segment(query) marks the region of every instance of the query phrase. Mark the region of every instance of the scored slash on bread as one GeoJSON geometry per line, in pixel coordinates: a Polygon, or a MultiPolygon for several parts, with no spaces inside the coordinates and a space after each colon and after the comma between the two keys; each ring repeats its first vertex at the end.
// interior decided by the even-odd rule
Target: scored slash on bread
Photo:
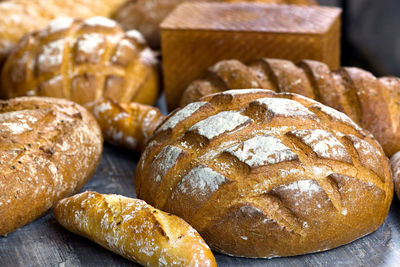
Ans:
{"type": "Polygon", "coordinates": [[[62,200],[54,207],[54,216],[61,225],[70,231],[88,238],[110,250],[145,266],[217,266],[213,254],[199,234],[183,220],[171,214],[155,209],[141,200],[129,198],[117,195],[105,195],[94,192],[85,192],[62,200]]]}
{"type": "Polygon", "coordinates": [[[280,92],[288,92],[300,94],[320,102],[346,114],[363,128],[370,131],[380,143],[388,156],[400,150],[400,108],[400,80],[395,77],[389,77],[377,78],[370,73],[362,69],[345,67],[331,72],[326,64],[316,61],[304,60],[296,64],[288,60],[263,58],[246,65],[237,60],[223,60],[209,68],[208,74],[201,80],[194,81],[188,86],[181,99],[180,106],[182,107],[203,97],[210,94],[232,89],[262,88],[280,92]]]}
{"type": "Polygon", "coordinates": [[[87,20],[67,18],[60,18],[53,21],[44,29],[30,33],[24,37],[10,55],[7,60],[2,71],[2,86],[0,92],[2,97],[9,98],[26,95],[50,96],[69,99],[79,104],[84,104],[95,100],[101,97],[110,97],[122,103],[136,102],[148,104],[153,104],[158,96],[159,85],[156,54],[148,47],[144,38],[138,31],[134,30],[126,32],[114,21],[103,17],[92,17],[87,20]]]}
{"type": "Polygon", "coordinates": [[[181,217],[193,226],[214,250],[235,256],[258,257],[290,256],[330,249],[350,242],[376,230],[385,219],[393,196],[393,184],[388,160],[378,142],[367,132],[363,130],[344,114],[305,97],[289,93],[277,93],[267,90],[254,89],[250,90],[233,90],[206,96],[169,115],[150,138],[137,167],[135,182],[138,197],[158,208],[181,217]]]}
{"type": "Polygon", "coordinates": [[[392,170],[393,177],[395,190],[397,194],[398,198],[400,198],[400,152],[396,152],[390,159],[390,162],[392,170]]]}
{"type": "Polygon", "coordinates": [[[5,101],[0,101],[0,235],[4,235],[37,218],[53,206],[57,201],[78,191],[93,175],[100,160],[102,151],[102,138],[100,129],[95,120],[86,109],[70,101],[62,99],[31,97],[23,97],[5,101]]]}

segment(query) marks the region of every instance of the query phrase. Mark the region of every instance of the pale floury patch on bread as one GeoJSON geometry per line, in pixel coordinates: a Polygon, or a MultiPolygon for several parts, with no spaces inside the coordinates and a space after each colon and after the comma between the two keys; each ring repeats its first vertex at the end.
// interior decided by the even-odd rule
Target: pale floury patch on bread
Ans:
{"type": "Polygon", "coordinates": [[[138,165],[135,181],[138,196],[156,207],[180,216],[192,225],[205,239],[212,249],[230,255],[248,257],[261,257],[290,256],[330,249],[350,242],[376,230],[385,219],[392,199],[393,184],[388,160],[381,147],[371,134],[359,127],[346,115],[300,95],[288,93],[277,93],[267,90],[244,89],[219,93],[206,96],[169,115],[150,138],[138,165]]]}
{"type": "MultiPolygon", "coordinates": [[[[237,60],[223,60],[210,67],[208,72],[203,79],[193,81],[185,91],[181,99],[180,106],[182,107],[201,98],[206,95],[232,89],[262,88],[280,92],[287,92],[296,93],[316,100],[328,106],[316,104],[316,108],[321,110],[329,116],[336,120],[345,121],[349,124],[356,123],[363,128],[371,132],[380,143],[388,156],[400,150],[400,134],[398,130],[400,123],[399,97],[400,83],[399,78],[393,77],[377,78],[370,73],[362,69],[346,67],[333,71],[324,63],[310,60],[304,60],[296,64],[288,60],[264,58],[246,65],[237,60]],[[332,108],[341,112],[336,112],[332,108]]],[[[275,105],[278,107],[294,109],[294,106],[282,105],[275,105]]],[[[241,90],[234,90],[231,94],[238,94],[241,90]]]]}
{"type": "Polygon", "coordinates": [[[0,181],[0,234],[4,235],[35,219],[44,213],[55,204],[55,202],[78,191],[88,180],[93,175],[100,160],[102,151],[102,138],[100,128],[94,119],[86,109],[70,101],[52,98],[24,97],[0,102],[0,164],[1,168],[0,181]]]}
{"type": "Polygon", "coordinates": [[[214,257],[208,246],[196,231],[182,219],[152,207],[141,200],[129,198],[118,195],[105,195],[94,192],[85,192],[62,200],[54,207],[54,216],[61,225],[73,232],[88,238],[108,249],[140,264],[146,266],[217,266],[214,257]]]}

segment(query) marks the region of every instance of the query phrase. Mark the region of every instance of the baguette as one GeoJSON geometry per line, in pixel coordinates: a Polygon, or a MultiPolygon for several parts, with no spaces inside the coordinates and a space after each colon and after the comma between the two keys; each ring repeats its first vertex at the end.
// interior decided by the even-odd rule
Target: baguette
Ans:
{"type": "Polygon", "coordinates": [[[48,22],[58,17],[77,17],[86,18],[94,16],[109,16],[119,8],[127,0],[98,0],[96,1],[88,0],[10,0],[8,1],[0,2],[0,66],[7,55],[18,42],[20,38],[29,32],[34,31],[46,26],[48,22]]]}
{"type": "MultiPolygon", "coordinates": [[[[113,18],[121,24],[125,30],[138,29],[144,36],[152,48],[157,49],[160,47],[160,32],[159,25],[163,20],[175,7],[184,2],[188,2],[205,1],[203,0],[130,0],[124,5],[114,14],[113,18]]],[[[256,2],[280,4],[292,4],[311,5],[315,5],[317,1],[311,0],[204,0],[210,2],[256,2]]]]}
{"type": "Polygon", "coordinates": [[[277,92],[288,92],[300,94],[320,102],[344,113],[363,128],[369,130],[381,144],[385,152],[389,156],[400,150],[400,133],[399,129],[400,123],[400,79],[393,77],[377,78],[367,71],[357,68],[344,67],[332,72],[325,63],[309,60],[304,60],[296,64],[288,60],[263,58],[246,65],[237,60],[223,60],[209,68],[208,74],[201,80],[193,81],[184,92],[180,102],[181,107],[199,99],[206,95],[232,89],[261,88],[273,90],[277,92]]]}
{"type": "Polygon", "coordinates": [[[90,239],[102,246],[126,258],[146,266],[216,266],[214,256],[204,241],[194,229],[181,219],[175,216],[153,208],[141,200],[123,197],[118,195],[104,195],[94,192],[85,192],[59,201],[54,209],[54,216],[61,225],[70,231],[90,239]]]}
{"type": "Polygon", "coordinates": [[[100,129],[94,118],[82,107],[70,101],[61,99],[30,97],[23,97],[0,102],[0,235],[4,235],[33,220],[43,214],[59,200],[78,191],[93,175],[100,160],[102,151],[102,138],[100,129]]]}
{"type": "Polygon", "coordinates": [[[169,115],[156,129],[143,152],[136,171],[135,186],[138,197],[157,208],[174,214],[184,219],[198,231],[213,250],[235,256],[266,258],[280,256],[290,256],[326,250],[343,245],[374,231],[382,224],[388,213],[393,195],[393,183],[388,159],[379,144],[370,133],[362,129],[344,114],[298,94],[278,93],[269,90],[253,89],[249,90],[231,90],[203,97],[200,101],[191,103],[169,115]]]}

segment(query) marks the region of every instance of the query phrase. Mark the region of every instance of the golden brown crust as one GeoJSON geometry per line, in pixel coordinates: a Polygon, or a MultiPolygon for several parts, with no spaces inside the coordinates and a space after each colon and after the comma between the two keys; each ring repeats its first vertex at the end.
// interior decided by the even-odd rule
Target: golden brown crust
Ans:
{"type": "Polygon", "coordinates": [[[400,152],[396,152],[390,159],[390,162],[392,170],[394,183],[395,190],[397,194],[398,198],[400,198],[400,152]]]}
{"type": "Polygon", "coordinates": [[[95,1],[87,0],[48,0],[44,1],[40,0],[13,0],[0,3],[0,14],[3,14],[0,18],[0,66],[8,53],[18,42],[21,37],[27,33],[41,28],[46,26],[48,22],[58,17],[67,17],[65,16],[87,18],[93,16],[109,16],[127,0],[99,0],[95,1]]]}
{"type": "Polygon", "coordinates": [[[25,36],[8,58],[2,72],[2,97],[9,98],[25,95],[35,95],[57,97],[69,99],[79,104],[84,104],[104,96],[112,98],[122,103],[137,102],[148,104],[153,104],[158,96],[158,71],[156,56],[148,46],[140,33],[134,30],[125,33],[115,21],[102,17],[92,17],[85,20],[78,19],[62,18],[53,21],[45,28],[39,31],[33,32],[25,36]]]}
{"type": "Polygon", "coordinates": [[[124,5],[114,14],[113,18],[120,23],[125,30],[136,29],[142,33],[152,48],[157,49],[160,47],[160,34],[159,25],[163,20],[175,7],[184,2],[208,1],[211,2],[260,2],[265,3],[288,4],[314,5],[317,3],[313,0],[137,0],[133,1],[131,0],[124,5]]]}
{"type": "Polygon", "coordinates": [[[237,256],[258,257],[289,256],[330,249],[350,242],[377,229],[385,219],[393,196],[393,184],[388,160],[379,144],[368,132],[363,130],[344,114],[300,95],[253,89],[249,90],[233,90],[204,97],[198,102],[194,102],[172,114],[157,128],[139,162],[135,179],[137,195],[155,207],[178,215],[191,224],[205,239],[212,249],[237,256]]]}
{"type": "Polygon", "coordinates": [[[0,164],[1,168],[0,177],[0,234],[4,235],[35,219],[52,207],[55,202],[79,190],[94,173],[101,157],[102,147],[102,139],[100,129],[94,118],[82,107],[70,101],[60,99],[29,97],[23,97],[0,102],[0,164]]]}
{"type": "Polygon", "coordinates": [[[400,134],[398,130],[400,122],[400,79],[393,77],[384,77],[378,79],[368,72],[358,68],[341,68],[335,71],[331,72],[325,63],[305,59],[297,64],[287,60],[266,58],[246,65],[236,60],[227,60],[221,61],[209,69],[208,73],[203,80],[194,81],[184,93],[181,99],[180,107],[211,93],[233,89],[260,88],[269,89],[278,92],[286,92],[297,93],[313,99],[347,114],[352,119],[362,127],[370,131],[380,143],[388,157],[400,149],[400,134]]]}
{"type": "Polygon", "coordinates": [[[137,103],[120,104],[108,98],[103,99],[99,99],[84,106],[91,111],[100,125],[105,139],[109,142],[136,151],[142,151],[151,135],[164,118],[159,109],[154,107],[137,103]]]}
{"type": "Polygon", "coordinates": [[[141,200],[123,197],[118,195],[104,195],[94,192],[85,192],[62,200],[54,207],[54,216],[60,224],[72,232],[86,237],[106,248],[144,266],[217,266],[213,254],[201,237],[193,228],[181,219],[175,216],[153,208],[141,200]]]}

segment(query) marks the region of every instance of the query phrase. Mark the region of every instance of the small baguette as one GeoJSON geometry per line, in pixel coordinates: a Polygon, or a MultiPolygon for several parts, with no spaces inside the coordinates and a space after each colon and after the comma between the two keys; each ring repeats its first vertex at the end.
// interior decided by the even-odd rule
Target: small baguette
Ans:
{"type": "Polygon", "coordinates": [[[94,192],[85,192],[59,201],[54,209],[54,216],[62,226],[75,233],[86,237],[106,248],[129,259],[146,266],[216,266],[215,258],[207,245],[197,232],[183,220],[173,215],[163,212],[152,207],[141,200],[129,198],[117,195],[105,195],[94,192]]]}
{"type": "Polygon", "coordinates": [[[123,104],[108,98],[102,98],[85,105],[88,110],[92,112],[101,127],[105,140],[116,145],[125,147],[132,150],[140,152],[144,149],[148,139],[157,127],[165,118],[157,107],[136,103],[123,104]]]}

